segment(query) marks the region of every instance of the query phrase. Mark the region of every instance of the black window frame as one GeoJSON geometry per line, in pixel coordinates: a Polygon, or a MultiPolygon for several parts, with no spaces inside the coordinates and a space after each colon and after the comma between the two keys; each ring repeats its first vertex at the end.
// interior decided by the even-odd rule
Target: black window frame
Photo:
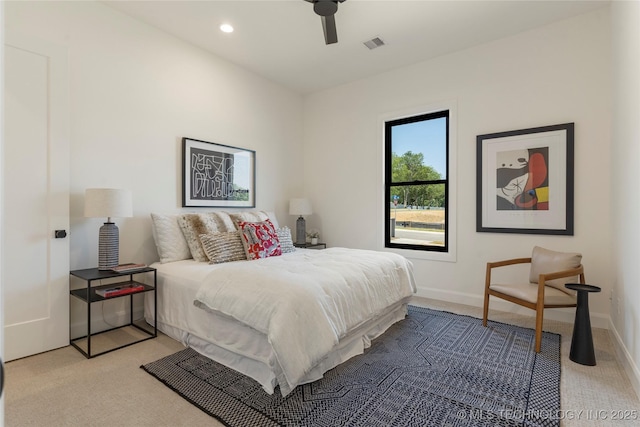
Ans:
{"type": "Polygon", "coordinates": [[[384,247],[392,249],[403,249],[432,252],[449,252],[449,208],[450,140],[450,109],[427,113],[423,113],[402,118],[385,121],[384,135],[385,155],[384,159],[385,191],[384,205],[385,213],[385,238],[384,247]],[[419,180],[408,182],[392,182],[392,148],[393,144],[392,135],[392,128],[396,126],[441,118],[446,118],[446,175],[444,179],[423,181],[419,180]],[[411,185],[436,185],[444,183],[445,189],[444,245],[425,245],[401,243],[392,243],[391,238],[391,210],[389,206],[391,198],[391,187],[411,185]]]}

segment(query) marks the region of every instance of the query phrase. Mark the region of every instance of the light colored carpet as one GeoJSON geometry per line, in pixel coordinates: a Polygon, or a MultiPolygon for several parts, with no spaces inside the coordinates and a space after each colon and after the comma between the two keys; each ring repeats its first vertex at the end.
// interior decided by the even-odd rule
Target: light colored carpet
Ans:
{"type": "MultiPolygon", "coordinates": [[[[184,346],[161,333],[157,339],[150,340],[88,360],[71,346],[7,363],[5,390],[5,426],[17,426],[221,426],[218,422],[190,404],[139,367],[144,364],[181,350],[184,346]]],[[[619,422],[611,420],[618,411],[640,410],[640,403],[624,371],[618,363],[607,330],[593,329],[597,366],[591,367],[576,364],[568,359],[573,325],[545,320],[544,330],[562,334],[561,414],[564,418],[561,426],[640,426],[640,420],[619,422]]],[[[419,298],[415,298],[412,304],[481,318],[481,309],[419,298]]],[[[534,318],[492,311],[489,319],[533,328],[534,318]]]]}

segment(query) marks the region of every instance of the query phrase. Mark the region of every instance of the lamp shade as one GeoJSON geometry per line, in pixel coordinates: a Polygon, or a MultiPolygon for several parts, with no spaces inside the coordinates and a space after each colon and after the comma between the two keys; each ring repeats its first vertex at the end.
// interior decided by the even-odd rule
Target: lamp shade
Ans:
{"type": "Polygon", "coordinates": [[[118,189],[94,188],[96,189],[86,189],[85,194],[85,204],[84,217],[129,217],[133,216],[132,209],[132,199],[130,190],[118,189]]]}
{"type": "Polygon", "coordinates": [[[308,199],[300,198],[290,199],[289,206],[289,211],[290,215],[308,215],[312,214],[312,207],[310,202],[308,199]]]}

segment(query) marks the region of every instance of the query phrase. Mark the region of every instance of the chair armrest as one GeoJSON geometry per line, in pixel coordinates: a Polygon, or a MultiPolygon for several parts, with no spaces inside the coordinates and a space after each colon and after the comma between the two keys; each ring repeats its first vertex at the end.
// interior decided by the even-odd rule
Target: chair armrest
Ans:
{"type": "Polygon", "coordinates": [[[528,258],[519,258],[500,261],[494,262],[488,262],[487,265],[487,269],[489,269],[501,267],[511,265],[527,263],[531,263],[531,259],[530,257],[528,258]]]}
{"type": "Polygon", "coordinates": [[[522,258],[510,259],[501,261],[493,262],[488,262],[486,267],[485,288],[485,293],[488,292],[491,282],[491,269],[496,268],[507,266],[521,264],[531,263],[531,257],[527,258],[522,258]]]}
{"type": "Polygon", "coordinates": [[[560,278],[579,276],[579,280],[581,284],[585,283],[584,271],[584,267],[581,265],[574,269],[570,269],[558,272],[543,274],[539,274],[538,287],[538,303],[539,307],[544,307],[544,294],[546,285],[546,281],[552,280],[560,278]]]}
{"type": "Polygon", "coordinates": [[[582,284],[584,280],[584,268],[581,264],[580,266],[574,269],[570,269],[558,272],[543,274],[539,274],[539,283],[543,284],[547,281],[556,279],[561,278],[579,276],[582,284]]]}

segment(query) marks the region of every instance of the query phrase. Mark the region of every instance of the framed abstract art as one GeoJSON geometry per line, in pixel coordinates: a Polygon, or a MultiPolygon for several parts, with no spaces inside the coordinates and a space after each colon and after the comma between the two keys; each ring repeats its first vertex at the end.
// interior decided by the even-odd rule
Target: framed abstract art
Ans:
{"type": "Polygon", "coordinates": [[[255,207],[255,151],[187,138],[182,138],[183,190],[182,207],[255,207]]]}
{"type": "Polygon", "coordinates": [[[573,235],[574,195],[574,122],[555,125],[488,134],[477,136],[477,183],[476,231],[483,232],[564,235],[573,235]]]}

